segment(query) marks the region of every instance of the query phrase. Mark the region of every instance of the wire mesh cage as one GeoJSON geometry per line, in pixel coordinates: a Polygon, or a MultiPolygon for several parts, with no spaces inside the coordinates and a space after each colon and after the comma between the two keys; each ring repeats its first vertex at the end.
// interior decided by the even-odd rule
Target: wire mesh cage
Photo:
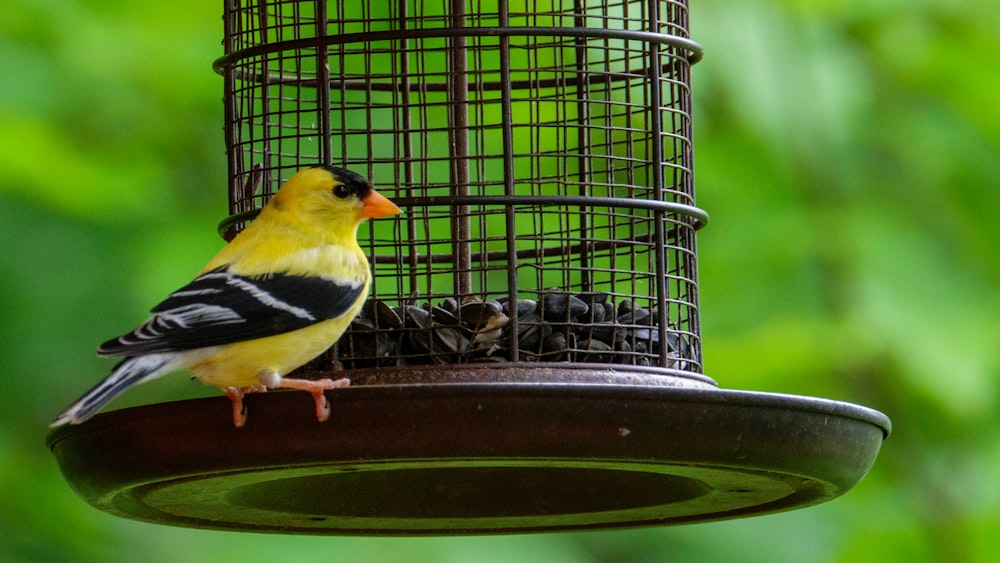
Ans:
{"type": "Polygon", "coordinates": [[[577,2],[480,0],[370,2],[233,0],[225,8],[225,54],[215,65],[224,77],[231,208],[236,220],[258,208],[297,168],[322,163],[347,167],[368,177],[407,212],[398,219],[371,223],[360,233],[375,269],[371,300],[337,347],[337,359],[347,368],[482,364],[615,364],[636,372],[702,377],[695,233],[708,218],[695,204],[692,164],[690,66],[700,58],[700,47],[688,39],[687,2],[634,0],[577,2]]]}
{"type": "Polygon", "coordinates": [[[891,425],[884,415],[863,407],[821,399],[720,389],[702,371],[695,233],[708,219],[696,205],[692,172],[690,66],[700,59],[700,47],[688,39],[686,0],[537,0],[388,0],[384,2],[226,0],[224,54],[214,65],[224,78],[231,214],[219,229],[229,237],[300,167],[331,163],[364,174],[406,211],[403,215],[371,222],[358,233],[375,269],[371,298],[338,345],[302,370],[310,377],[347,367],[352,386],[330,393],[332,417],[321,425],[294,393],[256,393],[247,398],[252,415],[246,428],[232,427],[226,398],[177,401],[102,414],[78,427],[63,426],[50,433],[49,444],[67,478],[88,502],[112,514],[182,526],[305,534],[439,534],[502,533],[678,523],[746,516],[816,504],[843,494],[867,473],[891,425]]]}

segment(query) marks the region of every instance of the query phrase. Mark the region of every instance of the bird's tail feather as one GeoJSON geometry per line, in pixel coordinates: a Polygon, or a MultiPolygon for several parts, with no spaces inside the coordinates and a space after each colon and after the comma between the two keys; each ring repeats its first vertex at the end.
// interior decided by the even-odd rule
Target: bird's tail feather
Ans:
{"type": "Polygon", "coordinates": [[[101,408],[128,388],[133,385],[157,376],[156,372],[162,368],[172,359],[172,355],[164,354],[153,354],[144,356],[128,357],[121,361],[106,378],[57,416],[50,426],[54,427],[69,423],[78,424],[88,419],[98,412],[101,408]]]}

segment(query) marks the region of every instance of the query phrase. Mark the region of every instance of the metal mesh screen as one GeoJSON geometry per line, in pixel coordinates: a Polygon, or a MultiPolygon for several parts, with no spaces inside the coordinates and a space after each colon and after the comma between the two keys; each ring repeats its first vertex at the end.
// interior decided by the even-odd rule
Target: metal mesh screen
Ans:
{"type": "Polygon", "coordinates": [[[695,232],[707,218],[695,205],[692,166],[690,66],[700,58],[700,47],[688,39],[687,1],[643,0],[508,1],[500,0],[273,1],[226,0],[224,53],[215,66],[224,77],[231,212],[256,210],[298,168],[325,162],[360,172],[406,211],[402,216],[366,223],[358,236],[373,261],[374,277],[371,300],[338,347],[339,361],[350,368],[479,363],[610,364],[660,373],[701,372],[695,232]]]}

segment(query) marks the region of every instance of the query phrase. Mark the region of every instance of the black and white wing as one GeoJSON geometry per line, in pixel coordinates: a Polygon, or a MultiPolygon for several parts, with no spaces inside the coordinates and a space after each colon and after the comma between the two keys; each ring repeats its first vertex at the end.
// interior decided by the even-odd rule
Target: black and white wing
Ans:
{"type": "Polygon", "coordinates": [[[152,309],[153,317],[132,332],[106,342],[99,347],[98,354],[102,356],[132,356],[142,354],[178,351],[226,344],[270,336],[295,330],[345,314],[360,297],[365,288],[363,283],[348,283],[324,278],[278,274],[256,277],[248,277],[231,274],[220,268],[199,276],[152,309]]]}

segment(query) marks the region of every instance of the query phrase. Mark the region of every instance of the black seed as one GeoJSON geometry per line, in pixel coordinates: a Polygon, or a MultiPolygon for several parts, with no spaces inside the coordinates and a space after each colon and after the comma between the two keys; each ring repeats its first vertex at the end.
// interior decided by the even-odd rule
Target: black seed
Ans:
{"type": "Polygon", "coordinates": [[[414,327],[422,329],[428,328],[431,323],[431,313],[424,309],[413,305],[406,305],[402,307],[402,319],[404,327],[414,327]]]}
{"type": "Polygon", "coordinates": [[[444,309],[448,311],[453,313],[457,311],[459,307],[459,304],[457,299],[450,297],[444,300],[441,305],[444,309]]]}
{"type": "Polygon", "coordinates": [[[589,309],[588,305],[577,297],[562,293],[548,293],[542,299],[539,304],[543,318],[548,321],[553,322],[567,322],[587,313],[589,309]]]}
{"type": "MultiPolygon", "coordinates": [[[[529,299],[519,299],[516,303],[516,308],[518,315],[523,316],[537,312],[538,306],[537,301],[529,299]]],[[[510,314],[509,307],[503,312],[510,314]]]]}
{"type": "Polygon", "coordinates": [[[611,346],[599,340],[591,339],[580,342],[579,348],[582,351],[578,353],[579,360],[583,362],[604,363],[609,363],[613,360],[614,356],[611,346]]]}
{"type": "Polygon", "coordinates": [[[447,310],[446,308],[436,306],[429,309],[432,321],[437,324],[450,327],[458,327],[460,324],[458,318],[454,313],[447,310]]]}
{"type": "Polygon", "coordinates": [[[607,293],[600,292],[598,293],[591,292],[589,293],[582,293],[577,295],[578,299],[587,305],[589,314],[585,313],[580,315],[580,321],[588,323],[599,323],[605,320],[605,305],[609,296],[607,293]]]}
{"type": "Polygon", "coordinates": [[[633,302],[627,299],[620,301],[618,307],[617,312],[617,316],[621,317],[621,316],[625,315],[633,310],[633,302]]]}
{"type": "Polygon", "coordinates": [[[469,302],[462,304],[459,310],[459,315],[463,324],[467,327],[474,331],[484,327],[492,327],[497,325],[502,320],[502,325],[506,325],[506,315],[504,315],[501,304],[496,301],[490,300],[479,302],[469,302]]]}

